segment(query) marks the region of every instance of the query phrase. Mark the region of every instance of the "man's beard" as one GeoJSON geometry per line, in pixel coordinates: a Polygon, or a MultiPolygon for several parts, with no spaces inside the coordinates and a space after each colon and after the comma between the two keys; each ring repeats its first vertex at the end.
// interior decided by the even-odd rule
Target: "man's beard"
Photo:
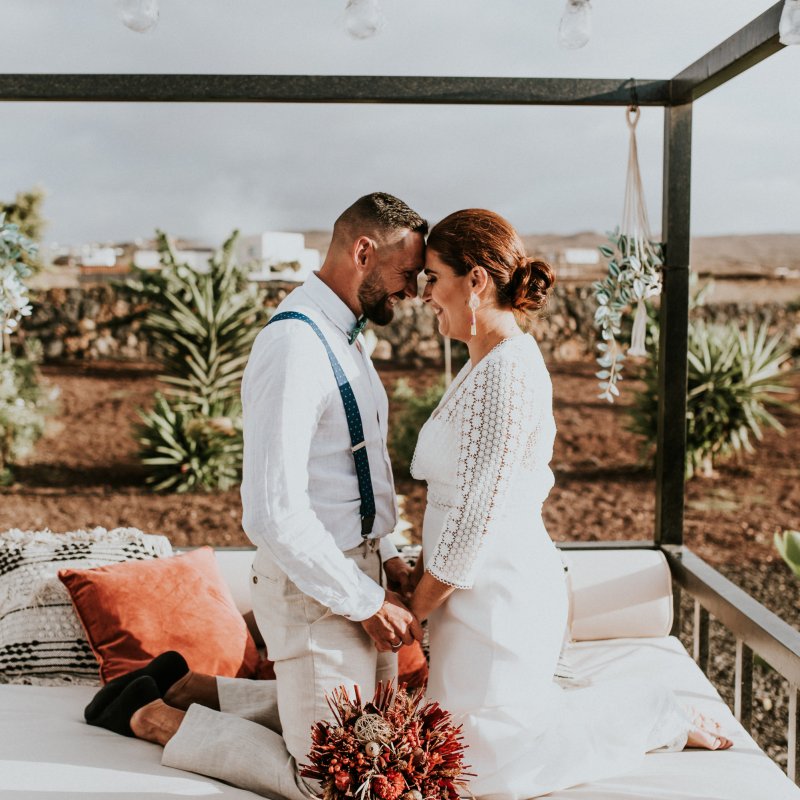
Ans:
{"type": "Polygon", "coordinates": [[[370,321],[378,325],[385,325],[392,321],[395,311],[388,301],[393,295],[388,293],[379,271],[376,267],[363,281],[358,290],[357,296],[362,308],[363,315],[370,321]]]}

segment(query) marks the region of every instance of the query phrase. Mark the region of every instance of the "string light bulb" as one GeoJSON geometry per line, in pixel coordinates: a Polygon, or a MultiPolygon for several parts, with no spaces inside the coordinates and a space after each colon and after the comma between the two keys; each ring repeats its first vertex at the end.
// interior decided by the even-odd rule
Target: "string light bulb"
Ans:
{"type": "Polygon", "coordinates": [[[348,0],[345,11],[345,29],[352,38],[364,40],[371,37],[378,33],[383,25],[383,16],[379,0],[348,0]]]}
{"type": "Polygon", "coordinates": [[[586,45],[591,37],[592,10],[590,0],[567,0],[564,12],[560,20],[558,36],[559,45],[566,49],[577,49],[586,45]]]}
{"type": "Polygon", "coordinates": [[[159,7],[158,0],[119,0],[120,17],[127,28],[138,33],[146,33],[152,31],[157,25],[159,18],[159,7]]]}

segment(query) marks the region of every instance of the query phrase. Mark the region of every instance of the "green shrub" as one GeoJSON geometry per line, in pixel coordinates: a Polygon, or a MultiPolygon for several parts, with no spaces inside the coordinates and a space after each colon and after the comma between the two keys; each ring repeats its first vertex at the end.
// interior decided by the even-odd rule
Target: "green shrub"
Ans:
{"type": "Polygon", "coordinates": [[[7,485],[13,482],[12,465],[30,451],[44,431],[46,415],[52,411],[54,395],[43,390],[39,383],[37,361],[41,354],[31,339],[22,355],[12,352],[11,336],[17,330],[21,320],[30,315],[32,309],[25,280],[31,274],[30,265],[36,259],[37,247],[21,230],[19,225],[7,216],[8,206],[0,203],[0,485],[7,485]]]}
{"type": "Polygon", "coordinates": [[[149,308],[144,324],[162,356],[165,373],[159,377],[167,385],[166,396],[158,395],[153,412],[140,412],[143,424],[138,431],[142,461],[148,468],[147,482],[157,491],[227,490],[241,479],[242,455],[240,384],[253,340],[265,321],[263,304],[232,256],[237,233],[233,234],[209,261],[209,271],[200,273],[180,263],[165,234],[159,232],[159,247],[163,269],[156,274],[142,274],[139,281],[129,283],[128,289],[147,301],[149,308]]]}
{"type": "MultiPolygon", "coordinates": [[[[735,327],[695,323],[690,327],[688,347],[687,453],[686,472],[688,478],[699,471],[711,475],[714,464],[734,454],[754,452],[754,441],[761,440],[763,427],[785,432],[781,422],[768,410],[768,406],[792,407],[778,397],[791,392],[790,377],[795,370],[787,368],[791,353],[780,334],[769,337],[766,322],[756,329],[751,321],[744,332],[735,327]]],[[[658,397],[657,348],[654,348],[643,369],[644,390],[636,394],[630,411],[631,419],[630,429],[645,438],[645,452],[652,457],[656,441],[658,397]]]]}
{"type": "Polygon", "coordinates": [[[47,416],[54,411],[54,394],[40,385],[36,359],[29,357],[17,358],[8,353],[0,353],[0,485],[10,485],[13,481],[12,465],[30,452],[44,431],[47,416]]]}
{"type": "Polygon", "coordinates": [[[446,387],[443,379],[419,394],[414,392],[407,380],[399,379],[391,397],[401,408],[389,428],[388,447],[395,476],[409,477],[411,462],[420,430],[440,401],[446,387]]]}

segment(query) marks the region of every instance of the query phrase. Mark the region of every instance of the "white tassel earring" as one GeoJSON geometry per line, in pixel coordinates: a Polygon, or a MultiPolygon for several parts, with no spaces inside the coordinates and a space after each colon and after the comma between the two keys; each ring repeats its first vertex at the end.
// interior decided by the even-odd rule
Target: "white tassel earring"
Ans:
{"type": "Polygon", "coordinates": [[[471,336],[475,336],[477,333],[476,311],[480,304],[480,300],[478,296],[475,292],[471,292],[468,305],[472,312],[471,323],[471,328],[470,330],[471,336]]]}

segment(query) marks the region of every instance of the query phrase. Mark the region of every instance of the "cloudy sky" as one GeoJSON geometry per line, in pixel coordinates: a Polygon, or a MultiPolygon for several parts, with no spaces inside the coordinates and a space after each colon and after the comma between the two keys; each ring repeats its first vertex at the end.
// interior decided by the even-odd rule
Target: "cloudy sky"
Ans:
{"type": "MultiPolygon", "coordinates": [[[[200,104],[186,105],[4,103],[0,108],[0,199],[38,183],[47,189],[48,241],[68,242],[126,240],[151,235],[155,227],[216,242],[236,226],[247,234],[261,230],[329,228],[337,213],[360,194],[380,188],[400,195],[432,221],[461,206],[484,206],[506,214],[523,233],[609,230],[620,220],[627,154],[627,133],[623,109],[380,106],[376,105],[200,104]]],[[[4,40],[0,61],[1,72],[282,73],[644,78],[669,78],[770,6],[769,0],[594,0],[594,37],[582,51],[560,50],[556,36],[564,0],[382,0],[387,24],[377,37],[355,41],[344,32],[344,0],[161,0],[161,20],[153,33],[135,34],[121,24],[116,0],[0,0],[4,40]]],[[[693,157],[693,230],[696,235],[800,230],[800,47],[786,49],[696,103],[693,157]]],[[[651,219],[657,229],[660,217],[662,110],[645,107],[639,127],[639,145],[651,219]]]]}

